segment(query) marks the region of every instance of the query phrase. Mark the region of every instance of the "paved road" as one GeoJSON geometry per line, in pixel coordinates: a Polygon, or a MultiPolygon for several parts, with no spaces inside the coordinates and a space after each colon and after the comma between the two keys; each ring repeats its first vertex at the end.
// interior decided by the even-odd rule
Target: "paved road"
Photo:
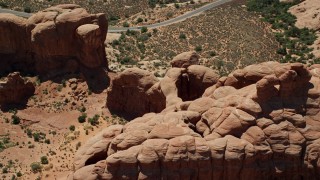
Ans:
{"type": "Polygon", "coordinates": [[[21,17],[27,18],[31,16],[33,14],[23,12],[15,11],[8,9],[4,9],[0,7],[0,13],[9,13],[14,14],[21,17]]]}
{"type": "MultiPolygon", "coordinates": [[[[191,17],[198,15],[203,12],[210,9],[214,8],[218,6],[232,1],[233,0],[216,0],[218,1],[213,2],[194,10],[186,13],[180,16],[167,20],[162,22],[149,25],[145,25],[146,28],[152,29],[164,26],[166,26],[179,22],[183,21],[191,17]]],[[[117,32],[124,32],[128,30],[139,30],[142,28],[140,27],[111,27],[111,25],[108,29],[108,32],[114,33],[117,32]]],[[[26,18],[31,16],[32,14],[21,12],[5,9],[0,8],[0,13],[11,13],[17,15],[17,16],[26,17],[26,18]]]]}
{"type": "MultiPolygon", "coordinates": [[[[213,2],[194,10],[186,13],[180,16],[173,18],[169,20],[154,24],[149,25],[145,25],[148,29],[152,29],[164,26],[166,26],[179,22],[183,21],[191,17],[198,15],[203,12],[210,9],[214,8],[218,6],[232,1],[233,0],[218,0],[214,2],[213,2]]],[[[142,28],[140,27],[130,27],[126,28],[122,27],[109,27],[108,32],[123,32],[128,30],[139,30],[142,28]]]]}

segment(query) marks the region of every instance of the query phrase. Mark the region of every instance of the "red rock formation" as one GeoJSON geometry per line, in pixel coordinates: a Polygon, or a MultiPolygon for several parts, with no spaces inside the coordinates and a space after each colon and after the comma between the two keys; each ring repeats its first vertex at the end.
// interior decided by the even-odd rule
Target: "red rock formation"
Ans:
{"type": "Polygon", "coordinates": [[[0,104],[1,106],[5,105],[16,104],[23,104],[30,97],[34,94],[35,90],[35,88],[32,82],[26,81],[21,77],[19,73],[15,72],[17,73],[12,73],[8,75],[8,76],[4,81],[0,82],[0,104]]]}
{"type": "Polygon", "coordinates": [[[1,72],[10,72],[14,70],[25,71],[29,73],[34,73],[42,75],[51,76],[67,73],[73,73],[77,72],[82,68],[90,69],[95,68],[107,68],[107,61],[105,56],[104,41],[106,36],[108,23],[104,14],[89,14],[85,9],[81,8],[77,5],[69,4],[65,4],[48,8],[31,16],[28,20],[9,14],[0,13],[0,54],[1,58],[0,62],[1,72]]]}
{"type": "Polygon", "coordinates": [[[198,65],[199,63],[199,55],[195,53],[197,52],[189,51],[191,52],[184,52],[180,54],[179,54],[175,57],[173,59],[170,63],[171,63],[172,67],[185,68],[186,68],[191,65],[198,65]]]}
{"type": "MultiPolygon", "coordinates": [[[[111,139],[106,135],[106,148],[102,150],[106,152],[104,158],[87,161],[76,167],[74,175],[86,173],[95,176],[96,179],[318,179],[320,174],[320,123],[320,67],[312,66],[309,70],[301,64],[281,64],[274,62],[269,62],[252,66],[236,72],[226,78],[222,78],[213,86],[207,89],[203,96],[193,101],[176,103],[174,108],[168,107],[159,114],[152,113],[146,114],[131,121],[124,125],[120,134],[111,139]]],[[[80,148],[79,152],[85,152],[91,144],[92,140],[88,144],[80,148]]],[[[98,156],[100,151],[90,151],[90,156],[98,156]]],[[[112,126],[104,133],[113,134],[112,126]]],[[[79,164],[76,160],[82,157],[77,155],[75,164],[79,164]]]]}
{"type": "Polygon", "coordinates": [[[201,96],[207,87],[211,86],[217,82],[218,76],[214,71],[209,68],[197,65],[193,65],[186,68],[173,68],[169,70],[164,78],[160,82],[152,73],[136,68],[128,69],[116,76],[112,82],[108,90],[107,103],[107,107],[114,112],[120,112],[125,115],[129,115],[131,117],[137,117],[149,112],[160,112],[167,107],[174,105],[178,102],[195,99],[201,96]]]}

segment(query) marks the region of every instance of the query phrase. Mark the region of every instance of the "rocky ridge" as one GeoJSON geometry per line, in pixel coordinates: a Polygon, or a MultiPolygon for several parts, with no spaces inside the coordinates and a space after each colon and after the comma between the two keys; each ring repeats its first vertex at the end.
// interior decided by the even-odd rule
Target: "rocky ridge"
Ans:
{"type": "Polygon", "coordinates": [[[71,4],[56,5],[34,14],[28,19],[21,18],[11,14],[0,13],[0,56],[2,57],[0,61],[0,72],[5,73],[17,71],[39,75],[46,77],[52,77],[63,74],[74,73],[85,70],[107,68],[107,63],[104,46],[104,41],[106,37],[108,23],[104,14],[90,14],[84,9],[77,5],[71,4]]]}
{"type": "Polygon", "coordinates": [[[221,78],[205,91],[203,95],[191,101],[178,101],[172,104],[166,104],[166,108],[159,113],[148,113],[131,121],[125,125],[110,126],[89,141],[77,152],[74,164],[76,171],[67,178],[71,179],[194,179],[272,179],[283,178],[294,179],[298,178],[309,179],[317,179],[319,175],[319,163],[320,135],[318,126],[320,119],[320,65],[315,65],[308,68],[299,63],[289,64],[280,64],[276,62],[267,62],[262,64],[252,65],[221,78]]]}
{"type": "Polygon", "coordinates": [[[167,107],[170,107],[180,102],[193,100],[201,96],[207,88],[215,84],[218,80],[218,76],[215,71],[207,67],[191,64],[197,64],[198,58],[199,57],[195,52],[188,53],[183,53],[174,58],[172,62],[174,68],[169,69],[165,76],[162,80],[158,80],[154,75],[147,71],[136,68],[128,69],[116,76],[113,80],[108,90],[107,101],[107,107],[112,112],[126,113],[132,117],[137,117],[149,112],[160,112],[167,107]]]}

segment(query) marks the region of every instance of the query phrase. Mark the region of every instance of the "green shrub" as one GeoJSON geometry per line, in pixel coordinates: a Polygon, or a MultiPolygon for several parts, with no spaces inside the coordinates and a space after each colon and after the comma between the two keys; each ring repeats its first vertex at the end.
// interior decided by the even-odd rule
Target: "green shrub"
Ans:
{"type": "Polygon", "coordinates": [[[208,54],[211,56],[212,56],[212,57],[217,55],[216,52],[212,51],[208,54]]]}
{"type": "Polygon", "coordinates": [[[8,168],[6,167],[5,166],[2,170],[2,172],[3,174],[8,173],[8,168]]]}
{"type": "Polygon", "coordinates": [[[41,164],[38,162],[34,162],[30,165],[32,172],[37,173],[37,172],[41,172],[42,168],[41,164]]]}
{"type": "Polygon", "coordinates": [[[181,39],[186,39],[186,35],[182,33],[179,35],[180,40],[181,39]]]}
{"type": "Polygon", "coordinates": [[[120,19],[119,16],[117,16],[111,15],[109,18],[110,21],[115,21],[120,19]]]}
{"type": "Polygon", "coordinates": [[[145,44],[143,43],[138,43],[138,47],[141,52],[141,53],[145,53],[146,47],[145,49],[145,44]]]}
{"type": "Polygon", "coordinates": [[[134,61],[131,57],[124,57],[121,61],[120,59],[120,63],[126,65],[133,65],[137,63],[138,62],[134,61]]]}
{"type": "Polygon", "coordinates": [[[82,106],[83,107],[79,108],[79,111],[83,113],[86,111],[86,107],[82,106]]]}
{"type": "Polygon", "coordinates": [[[29,13],[31,13],[32,12],[30,7],[24,7],[24,12],[29,13]]]}
{"type": "Polygon", "coordinates": [[[40,140],[40,134],[37,132],[33,133],[33,135],[34,141],[39,142],[40,140]]]}
{"type": "Polygon", "coordinates": [[[86,121],[87,115],[86,113],[82,113],[78,118],[78,122],[80,123],[84,123],[86,121]]]}
{"type": "Polygon", "coordinates": [[[144,33],[148,31],[147,27],[142,27],[141,29],[141,33],[144,33]]]}
{"type": "Polygon", "coordinates": [[[151,8],[155,8],[157,3],[158,3],[158,0],[148,0],[148,3],[151,8]]]}
{"type": "Polygon", "coordinates": [[[69,128],[70,131],[75,131],[75,126],[73,125],[72,124],[69,128]]]}
{"type": "Polygon", "coordinates": [[[99,124],[99,121],[98,121],[100,117],[98,114],[94,115],[93,117],[88,119],[88,121],[91,125],[95,126],[95,125],[99,124]]]}
{"type": "Polygon", "coordinates": [[[0,2],[0,7],[4,8],[8,8],[8,5],[4,2],[0,2]]]}
{"type": "Polygon", "coordinates": [[[124,22],[123,25],[123,27],[129,27],[130,26],[128,22],[124,22]]]}
{"type": "Polygon", "coordinates": [[[293,62],[297,61],[299,62],[306,63],[307,58],[305,57],[313,50],[307,47],[313,44],[316,39],[315,31],[305,28],[300,29],[295,26],[296,17],[289,13],[288,11],[291,6],[296,5],[300,1],[294,1],[291,3],[283,3],[278,0],[247,0],[247,6],[249,11],[255,11],[261,13],[265,21],[266,21],[272,25],[272,28],[277,30],[277,33],[275,33],[276,40],[278,41],[281,46],[277,51],[277,53],[283,55],[281,62],[293,62]],[[296,58],[294,57],[299,56],[296,58]]]}
{"type": "Polygon", "coordinates": [[[202,51],[202,46],[196,46],[195,49],[195,51],[199,52],[202,51]]]}
{"type": "Polygon", "coordinates": [[[121,43],[117,40],[113,40],[112,42],[112,46],[115,46],[120,44],[121,43]]]}
{"type": "Polygon", "coordinates": [[[48,164],[49,162],[47,156],[42,156],[41,159],[41,164],[48,164]]]}
{"type": "Polygon", "coordinates": [[[23,174],[19,171],[19,173],[18,171],[16,175],[18,176],[16,177],[21,177],[22,175],[23,174]]]}
{"type": "Polygon", "coordinates": [[[279,48],[277,51],[277,53],[283,55],[287,55],[287,53],[286,48],[279,48]]]}
{"type": "Polygon", "coordinates": [[[139,17],[137,20],[137,23],[139,23],[143,22],[143,19],[139,17]]]}
{"type": "Polygon", "coordinates": [[[12,124],[15,124],[16,125],[20,123],[20,118],[15,114],[13,114],[12,117],[12,124]]]}
{"type": "Polygon", "coordinates": [[[32,138],[32,130],[28,129],[26,131],[28,137],[31,138],[32,138]]]}

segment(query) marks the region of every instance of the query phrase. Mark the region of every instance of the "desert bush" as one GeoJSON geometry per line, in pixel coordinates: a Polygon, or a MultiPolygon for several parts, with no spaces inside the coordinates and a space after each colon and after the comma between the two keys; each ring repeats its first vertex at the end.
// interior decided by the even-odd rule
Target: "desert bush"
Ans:
{"type": "Polygon", "coordinates": [[[12,117],[12,124],[15,124],[16,125],[20,123],[20,118],[15,114],[13,114],[12,117]]]}
{"type": "Polygon", "coordinates": [[[78,122],[80,123],[84,123],[86,121],[87,115],[86,113],[82,113],[78,118],[78,122]]]}
{"type": "Polygon", "coordinates": [[[128,22],[124,22],[123,25],[123,27],[129,27],[130,26],[128,22]]]}
{"type": "Polygon", "coordinates": [[[32,12],[30,7],[24,7],[24,12],[29,13],[31,13],[32,12]]]}
{"type": "Polygon", "coordinates": [[[182,32],[179,36],[180,39],[186,39],[186,35],[183,33],[182,32]]]}
{"type": "Polygon", "coordinates": [[[132,59],[133,58],[126,56],[128,57],[125,57],[121,60],[120,61],[121,64],[128,65],[133,65],[137,63],[137,62],[132,59]]]}
{"type": "Polygon", "coordinates": [[[73,132],[74,130],[75,132],[75,126],[73,125],[72,124],[69,128],[69,130],[73,132]]]}
{"type": "Polygon", "coordinates": [[[285,55],[281,61],[282,62],[293,62],[298,61],[306,64],[306,56],[313,50],[307,47],[308,45],[312,45],[316,39],[315,31],[305,28],[300,29],[295,26],[296,17],[289,13],[288,10],[291,6],[296,5],[300,1],[294,1],[291,3],[283,3],[276,0],[247,0],[247,6],[249,11],[255,11],[260,13],[264,18],[264,20],[271,24],[273,29],[277,29],[279,31],[275,34],[276,40],[280,43],[281,47],[277,51],[278,54],[285,55]],[[298,59],[294,57],[299,56],[298,59]]]}
{"type": "Polygon", "coordinates": [[[8,173],[8,168],[6,167],[5,166],[2,170],[2,172],[3,174],[8,173]]]}
{"type": "Polygon", "coordinates": [[[113,40],[112,43],[112,45],[113,47],[120,44],[121,43],[117,40],[113,40]]]}
{"type": "Polygon", "coordinates": [[[202,46],[196,46],[195,49],[195,51],[199,52],[202,51],[202,46]]]}
{"type": "Polygon", "coordinates": [[[42,168],[41,164],[38,162],[33,162],[33,164],[32,162],[30,166],[32,171],[32,172],[37,173],[37,172],[41,172],[42,168]]]}
{"type": "Polygon", "coordinates": [[[97,113],[96,115],[95,115],[91,118],[88,119],[88,122],[92,125],[94,126],[99,124],[99,121],[98,121],[100,117],[97,113]]]}
{"type": "Polygon", "coordinates": [[[43,156],[39,159],[41,159],[41,164],[48,164],[49,162],[47,156],[43,156]]]}
{"type": "Polygon", "coordinates": [[[22,175],[22,173],[20,171],[16,173],[17,177],[21,177],[22,175]]]}
{"type": "Polygon", "coordinates": [[[143,19],[139,17],[137,20],[137,23],[139,23],[143,22],[143,19]]]}
{"type": "Polygon", "coordinates": [[[148,3],[151,8],[155,8],[158,1],[159,0],[148,0],[148,3]]]}
{"type": "Polygon", "coordinates": [[[8,5],[4,2],[0,2],[0,7],[4,8],[8,8],[8,5]]]}
{"type": "Polygon", "coordinates": [[[217,55],[215,51],[210,51],[209,54],[211,57],[216,56],[217,55]]]}
{"type": "Polygon", "coordinates": [[[141,33],[144,33],[148,31],[148,28],[146,27],[142,27],[141,29],[141,33]]]}

